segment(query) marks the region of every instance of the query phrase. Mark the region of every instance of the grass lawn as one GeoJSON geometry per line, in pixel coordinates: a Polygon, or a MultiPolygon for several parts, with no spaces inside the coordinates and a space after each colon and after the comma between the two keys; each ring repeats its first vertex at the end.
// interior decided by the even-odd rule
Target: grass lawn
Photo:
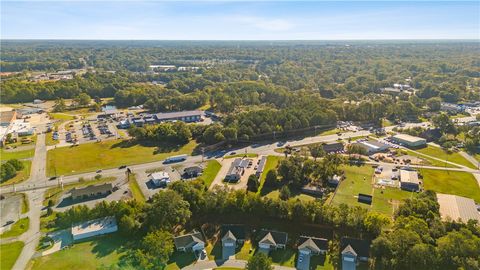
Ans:
{"type": "MultiPolygon", "coordinates": [[[[305,202],[308,201],[315,200],[316,198],[312,196],[304,194],[296,194],[292,193],[292,197],[291,195],[290,199],[296,200],[298,199],[305,202]]],[[[273,190],[266,195],[266,197],[273,199],[278,199],[280,195],[280,191],[278,190],[273,190]]]]}
{"type": "Polygon", "coordinates": [[[420,169],[420,171],[423,176],[423,184],[425,190],[432,190],[436,192],[450,194],[467,197],[473,199],[478,203],[480,203],[480,189],[476,180],[472,174],[464,172],[448,171],[442,170],[420,169]]]}
{"type": "Polygon", "coordinates": [[[22,182],[28,179],[30,175],[31,165],[31,161],[29,160],[22,161],[24,168],[20,171],[17,172],[16,176],[0,184],[0,186],[15,184],[22,182]]]}
{"type": "Polygon", "coordinates": [[[131,173],[129,181],[129,186],[132,193],[133,198],[138,201],[141,202],[145,202],[145,198],[136,180],[136,175],[131,173]]]}
{"type": "Polygon", "coordinates": [[[280,249],[271,251],[269,255],[269,256],[272,260],[273,264],[277,264],[279,265],[291,267],[295,267],[297,250],[294,250],[290,248],[286,247],[285,249],[280,249]]]}
{"type": "Polygon", "coordinates": [[[170,258],[170,259],[165,268],[165,270],[178,270],[182,268],[191,264],[196,261],[196,257],[194,256],[193,252],[183,252],[175,251],[170,258]]]}
{"type": "Polygon", "coordinates": [[[59,143],[60,141],[58,140],[54,140],[53,137],[53,132],[50,132],[45,134],[45,144],[48,146],[55,145],[59,143]]]}
{"type": "Polygon", "coordinates": [[[54,221],[56,218],[56,213],[58,212],[54,212],[50,215],[45,214],[47,213],[42,214],[40,218],[40,231],[44,233],[51,232],[56,230],[59,229],[53,226],[50,227],[48,226],[50,222],[54,222],[54,221]]]}
{"type": "Polygon", "coordinates": [[[24,243],[20,241],[16,241],[8,244],[4,244],[0,245],[0,270],[8,270],[12,269],[15,263],[23,248],[24,244],[24,243]]]}
{"type": "Polygon", "coordinates": [[[195,141],[191,141],[187,144],[181,147],[169,147],[145,146],[138,144],[132,144],[128,141],[116,140],[111,140],[98,143],[83,144],[73,147],[63,147],[50,150],[47,153],[47,176],[57,175],[67,175],[104,169],[117,167],[123,165],[129,165],[162,160],[170,156],[184,154],[191,154],[197,145],[195,141]]]}
{"type": "Polygon", "coordinates": [[[425,161],[425,164],[421,164],[424,165],[429,165],[438,167],[457,168],[459,167],[454,165],[444,162],[446,161],[441,161],[428,157],[418,154],[410,150],[406,150],[406,154],[420,158],[425,161]]]}
{"type": "Polygon", "coordinates": [[[218,173],[221,168],[221,164],[216,160],[212,160],[208,161],[207,165],[204,170],[202,174],[198,179],[201,179],[204,183],[206,187],[209,187],[218,173]]]}
{"type": "Polygon", "coordinates": [[[438,147],[427,145],[427,147],[425,148],[419,149],[415,151],[417,151],[424,154],[444,160],[465,166],[474,169],[476,169],[476,167],[466,159],[458,153],[457,152],[453,152],[449,154],[442,149],[438,147]]]}
{"type": "Polygon", "coordinates": [[[327,253],[327,255],[322,255],[312,256],[311,258],[310,265],[311,269],[320,270],[334,270],[334,267],[331,261],[330,262],[330,257],[327,253]]]}
{"type": "Polygon", "coordinates": [[[333,204],[339,204],[344,203],[350,206],[361,206],[367,208],[371,207],[367,204],[359,203],[357,200],[358,193],[372,195],[372,183],[371,185],[372,176],[374,173],[374,169],[370,166],[343,166],[342,168],[345,172],[346,179],[343,180],[338,187],[335,195],[333,198],[333,204]]]}
{"type": "Polygon", "coordinates": [[[107,236],[94,238],[93,240],[82,242],[75,244],[70,248],[62,250],[46,256],[36,258],[31,261],[27,267],[27,269],[38,270],[49,270],[80,269],[84,270],[91,269],[98,269],[103,267],[101,266],[109,267],[113,265],[117,265],[121,258],[125,253],[124,246],[127,242],[124,237],[117,234],[110,234],[107,236]]]}
{"type": "Polygon", "coordinates": [[[6,150],[2,148],[1,147],[0,152],[1,160],[18,159],[28,159],[33,157],[35,152],[35,150],[34,148],[26,150],[15,151],[15,149],[10,150],[6,150]]]}
{"type": "Polygon", "coordinates": [[[48,115],[52,118],[56,120],[66,121],[73,120],[76,118],[73,115],[64,113],[49,113],[48,115]]]}
{"type": "Polygon", "coordinates": [[[46,189],[45,197],[43,201],[43,205],[46,206],[48,205],[48,201],[51,200],[57,205],[58,201],[63,193],[68,191],[76,187],[82,187],[95,184],[99,184],[113,181],[116,179],[113,177],[107,177],[103,178],[91,180],[88,180],[75,183],[67,184],[63,186],[63,191],[61,187],[54,187],[47,190],[46,189]]]}
{"type": "Polygon", "coordinates": [[[241,248],[237,253],[235,257],[240,260],[247,260],[253,255],[255,251],[252,246],[252,244],[250,240],[246,240],[241,248]],[[251,248],[253,250],[250,252],[251,248]]]}
{"type": "Polygon", "coordinates": [[[266,176],[268,172],[269,171],[276,168],[278,164],[278,162],[284,157],[276,156],[268,156],[267,159],[262,175],[260,177],[260,184],[259,191],[257,192],[261,193],[265,180],[266,176]]]}
{"type": "Polygon", "coordinates": [[[256,157],[259,155],[255,153],[244,153],[242,154],[238,154],[225,156],[224,158],[227,159],[235,158],[240,157],[240,158],[247,157],[247,158],[250,157],[256,157]]]}
{"type": "Polygon", "coordinates": [[[22,197],[22,204],[21,213],[23,214],[28,212],[29,210],[29,203],[28,201],[25,193],[20,193],[22,197]]]}
{"type": "Polygon", "coordinates": [[[405,191],[398,188],[387,187],[384,189],[375,188],[373,196],[374,196],[372,208],[371,209],[377,212],[390,216],[392,216],[394,212],[400,205],[404,199],[410,198],[417,195],[418,193],[405,191]]]}
{"type": "Polygon", "coordinates": [[[29,218],[27,217],[20,219],[12,225],[11,229],[5,232],[0,235],[0,238],[6,238],[19,236],[27,231],[29,227],[29,218]]]}
{"type": "Polygon", "coordinates": [[[37,135],[31,135],[33,136],[29,136],[19,137],[17,142],[9,144],[8,144],[5,146],[15,147],[31,145],[35,145],[36,139],[37,139],[37,135]],[[30,139],[31,141],[28,143],[22,143],[23,138],[24,139],[26,140],[30,139]]]}
{"type": "Polygon", "coordinates": [[[480,162],[480,154],[478,153],[474,154],[473,156],[476,160],[480,162]]]}

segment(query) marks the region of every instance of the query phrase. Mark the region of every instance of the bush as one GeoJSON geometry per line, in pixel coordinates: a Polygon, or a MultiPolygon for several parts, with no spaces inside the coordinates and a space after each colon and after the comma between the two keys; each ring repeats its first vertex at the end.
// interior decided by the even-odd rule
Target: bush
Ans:
{"type": "Polygon", "coordinates": [[[7,162],[7,163],[2,164],[0,167],[0,182],[2,182],[12,178],[16,175],[16,171],[15,167],[11,164],[7,162]]]}
{"type": "Polygon", "coordinates": [[[247,184],[247,190],[253,192],[257,192],[259,187],[259,181],[258,177],[254,174],[253,174],[249,176],[247,184]]]}
{"type": "Polygon", "coordinates": [[[16,169],[14,170],[19,171],[23,169],[24,169],[24,164],[20,161],[16,159],[12,159],[5,162],[10,164],[16,169]]]}
{"type": "Polygon", "coordinates": [[[96,174],[98,175],[95,175],[94,179],[98,180],[102,178],[102,175],[100,174],[96,174]]]}
{"type": "Polygon", "coordinates": [[[289,188],[286,185],[282,187],[280,191],[280,196],[279,194],[280,199],[284,200],[288,200],[291,196],[291,192],[289,188]]]}

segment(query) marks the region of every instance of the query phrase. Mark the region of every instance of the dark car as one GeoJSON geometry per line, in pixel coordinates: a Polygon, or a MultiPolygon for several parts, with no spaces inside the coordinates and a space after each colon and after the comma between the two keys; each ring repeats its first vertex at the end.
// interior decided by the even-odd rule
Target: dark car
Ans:
{"type": "Polygon", "coordinates": [[[4,226],[7,226],[14,223],[14,221],[12,220],[10,220],[6,222],[4,226]]]}
{"type": "Polygon", "coordinates": [[[118,168],[120,169],[124,169],[128,166],[126,165],[122,165],[118,168]]]}
{"type": "Polygon", "coordinates": [[[58,177],[54,176],[52,177],[50,177],[49,180],[54,180],[58,177]]]}
{"type": "Polygon", "coordinates": [[[100,170],[97,170],[96,173],[101,173],[102,172],[101,168],[100,170]]]}

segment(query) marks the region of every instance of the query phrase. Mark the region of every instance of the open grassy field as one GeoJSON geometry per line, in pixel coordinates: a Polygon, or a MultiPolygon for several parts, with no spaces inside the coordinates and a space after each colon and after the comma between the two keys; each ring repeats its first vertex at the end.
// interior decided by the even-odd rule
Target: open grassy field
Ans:
{"type": "Polygon", "coordinates": [[[133,144],[127,141],[117,140],[111,140],[98,143],[83,144],[73,147],[63,147],[50,150],[47,153],[47,176],[60,175],[66,175],[117,167],[123,165],[129,165],[162,160],[170,156],[182,154],[191,154],[197,145],[194,140],[185,145],[180,147],[158,146],[146,146],[138,144],[133,144]]]}
{"type": "Polygon", "coordinates": [[[276,156],[268,156],[267,159],[263,172],[259,179],[260,183],[259,191],[257,192],[261,193],[265,180],[266,176],[268,172],[269,171],[276,168],[278,164],[278,162],[284,157],[276,156]]]}
{"type": "Polygon", "coordinates": [[[11,229],[7,231],[6,231],[0,235],[0,238],[6,238],[19,236],[27,231],[29,227],[29,218],[27,217],[20,219],[12,225],[11,229]]]}
{"type": "Polygon", "coordinates": [[[476,180],[472,174],[464,172],[448,171],[442,170],[420,169],[420,172],[423,176],[423,184],[425,190],[432,190],[439,193],[443,193],[457,195],[467,197],[473,199],[478,203],[480,203],[480,189],[476,180]]]}
{"type": "Polygon", "coordinates": [[[107,236],[101,237],[97,237],[92,240],[75,244],[70,248],[59,251],[47,256],[39,257],[32,260],[27,267],[27,269],[34,270],[51,270],[80,269],[84,270],[93,269],[91,270],[102,268],[102,266],[107,268],[113,265],[117,265],[122,257],[125,253],[124,246],[126,242],[125,238],[117,234],[110,234],[107,236]]]}
{"type": "MultiPolygon", "coordinates": [[[[305,194],[296,194],[292,192],[292,196],[289,198],[294,200],[298,199],[302,201],[308,201],[315,200],[316,198],[312,196],[305,194]]],[[[280,195],[280,191],[278,190],[273,190],[266,195],[266,197],[273,199],[278,199],[280,195]]]]}
{"type": "Polygon", "coordinates": [[[474,169],[476,169],[476,167],[457,152],[448,153],[442,149],[434,146],[429,145],[425,148],[424,148],[416,150],[417,151],[424,154],[437,158],[451,162],[468,167],[474,169]]]}
{"type": "Polygon", "coordinates": [[[374,169],[370,166],[343,166],[342,168],[345,172],[346,179],[342,181],[338,187],[335,195],[333,199],[333,204],[339,204],[344,203],[350,206],[356,206],[358,205],[367,208],[371,207],[367,204],[359,203],[357,200],[358,193],[361,193],[371,195],[373,190],[371,182],[374,169]]]}
{"type": "Polygon", "coordinates": [[[15,149],[11,150],[6,150],[2,148],[0,150],[0,155],[2,162],[3,160],[16,159],[28,159],[33,157],[34,156],[35,150],[34,148],[26,150],[15,151],[15,149]]]}
{"type": "Polygon", "coordinates": [[[62,113],[49,113],[48,115],[55,120],[66,121],[74,120],[75,118],[72,114],[62,113]]]}
{"type": "Polygon", "coordinates": [[[136,176],[137,175],[133,174],[131,175],[130,176],[129,183],[129,187],[132,193],[133,198],[138,201],[141,202],[145,202],[145,197],[140,188],[137,181],[136,180],[136,176]]]}
{"type": "Polygon", "coordinates": [[[207,165],[204,170],[202,174],[198,179],[202,180],[205,184],[205,186],[209,187],[213,181],[220,170],[221,168],[221,164],[216,160],[211,160],[209,161],[208,161],[207,165]]]}
{"type": "Polygon", "coordinates": [[[15,263],[23,248],[24,244],[24,243],[20,241],[16,241],[8,244],[4,244],[0,245],[0,270],[8,270],[12,269],[15,263]]]}
{"type": "Polygon", "coordinates": [[[406,150],[406,154],[423,159],[425,162],[426,163],[421,165],[429,165],[438,167],[457,168],[459,167],[448,163],[444,161],[440,161],[423,155],[417,153],[411,150],[406,150]]]}
{"type": "Polygon", "coordinates": [[[17,184],[24,181],[28,179],[30,175],[31,165],[31,161],[29,160],[22,161],[24,168],[20,171],[17,172],[16,176],[6,181],[1,183],[0,186],[15,184],[17,184]]]}
{"type": "Polygon", "coordinates": [[[46,206],[48,205],[48,201],[51,200],[56,204],[60,198],[63,193],[73,188],[86,186],[94,184],[99,184],[113,181],[116,179],[113,177],[107,177],[98,179],[91,180],[87,180],[69,184],[63,186],[63,191],[61,187],[55,187],[47,189],[45,193],[45,196],[43,201],[43,205],[46,206]]]}
{"type": "Polygon", "coordinates": [[[398,188],[386,187],[385,189],[375,188],[373,196],[374,197],[372,206],[371,210],[388,215],[393,215],[394,211],[398,208],[404,199],[410,198],[418,194],[414,192],[405,191],[398,188]]]}

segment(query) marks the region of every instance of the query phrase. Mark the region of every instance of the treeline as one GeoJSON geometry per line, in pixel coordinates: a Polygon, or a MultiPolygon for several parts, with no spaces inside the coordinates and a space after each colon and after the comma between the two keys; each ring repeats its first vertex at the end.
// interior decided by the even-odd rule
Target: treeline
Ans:
{"type": "Polygon", "coordinates": [[[24,164],[20,161],[16,159],[11,159],[0,165],[0,183],[8,180],[16,176],[18,172],[24,169],[24,164]]]}
{"type": "Polygon", "coordinates": [[[378,269],[409,269],[428,270],[461,269],[480,269],[480,228],[478,222],[471,220],[466,223],[452,221],[442,222],[439,213],[439,207],[435,193],[428,191],[413,199],[407,199],[403,205],[397,211],[392,230],[383,231],[372,243],[373,265],[378,269]]]}

